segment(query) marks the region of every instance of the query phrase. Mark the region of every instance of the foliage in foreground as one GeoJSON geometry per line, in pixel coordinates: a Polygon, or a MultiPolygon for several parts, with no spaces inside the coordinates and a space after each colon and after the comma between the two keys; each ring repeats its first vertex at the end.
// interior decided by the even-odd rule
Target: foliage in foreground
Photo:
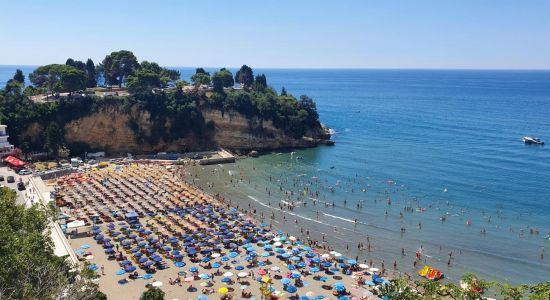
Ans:
{"type": "Polygon", "coordinates": [[[98,300],[106,298],[89,279],[88,274],[79,272],[77,267],[71,265],[62,257],[56,256],[53,252],[53,243],[49,235],[48,223],[53,214],[35,205],[29,208],[16,204],[16,193],[7,188],[0,188],[0,299],[57,299],[98,300]]]}
{"type": "Polygon", "coordinates": [[[473,273],[466,273],[462,278],[463,287],[450,282],[446,282],[425,280],[420,281],[410,282],[403,278],[398,278],[390,280],[389,284],[381,286],[380,295],[388,299],[399,300],[415,300],[438,299],[471,300],[494,298],[505,300],[546,300],[550,299],[550,281],[537,284],[512,286],[508,284],[487,281],[477,278],[473,273]]]}

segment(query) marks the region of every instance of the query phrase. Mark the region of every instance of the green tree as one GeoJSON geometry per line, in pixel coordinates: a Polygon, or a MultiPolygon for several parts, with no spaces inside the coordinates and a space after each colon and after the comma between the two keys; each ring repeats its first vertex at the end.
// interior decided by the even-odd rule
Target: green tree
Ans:
{"type": "Polygon", "coordinates": [[[52,64],[39,67],[30,74],[29,77],[30,81],[37,87],[44,88],[51,92],[74,91],[82,88],[85,77],[84,72],[70,65],[52,64]]]}
{"type": "Polygon", "coordinates": [[[140,300],[164,300],[165,292],[160,289],[155,287],[151,287],[141,295],[140,300]]]}
{"type": "Polygon", "coordinates": [[[287,96],[287,92],[285,88],[286,87],[282,87],[282,89],[280,95],[283,96],[287,96]]]}
{"type": "Polygon", "coordinates": [[[298,103],[298,108],[306,111],[308,115],[307,120],[308,123],[312,125],[318,122],[319,116],[317,110],[316,105],[312,98],[306,95],[301,95],[299,100],[298,103]]]}
{"type": "Polygon", "coordinates": [[[22,71],[23,70],[17,69],[13,77],[13,81],[14,80],[22,84],[22,86],[25,82],[25,77],[22,71]]]}
{"type": "Polygon", "coordinates": [[[195,86],[205,85],[209,85],[211,82],[211,80],[209,74],[205,72],[199,72],[199,69],[203,69],[201,68],[200,67],[194,75],[192,75],[191,80],[195,86]]]}
{"type": "Polygon", "coordinates": [[[235,82],[240,83],[243,87],[248,88],[252,85],[254,81],[253,70],[249,67],[247,65],[243,65],[236,74],[235,77],[235,82]]]}
{"type": "Polygon", "coordinates": [[[52,219],[53,214],[46,208],[42,208],[36,204],[29,208],[16,204],[16,193],[7,188],[1,187],[0,193],[0,298],[9,300],[22,299],[41,299],[48,300],[61,299],[65,300],[72,299],[80,300],[89,299],[105,299],[92,282],[83,276],[79,276],[80,272],[74,271],[75,267],[70,265],[64,258],[55,255],[53,249],[54,244],[50,237],[48,224],[52,219]]]}
{"type": "Polygon", "coordinates": [[[75,68],[65,68],[61,70],[61,76],[60,81],[63,87],[63,90],[72,93],[72,92],[85,89],[86,85],[86,76],[84,72],[75,68]]]}
{"type": "Polygon", "coordinates": [[[20,94],[21,94],[23,88],[23,84],[18,81],[14,79],[9,79],[7,82],[5,87],[4,90],[6,93],[19,95],[20,94]]]}
{"type": "Polygon", "coordinates": [[[64,135],[62,130],[57,123],[53,122],[46,127],[45,134],[45,139],[44,150],[49,151],[56,156],[59,150],[64,143],[64,135]]]}
{"type": "Polygon", "coordinates": [[[263,74],[256,76],[254,82],[252,86],[253,90],[260,92],[264,92],[267,88],[267,83],[266,76],[263,74]]]}
{"type": "Polygon", "coordinates": [[[89,58],[86,62],[85,70],[86,76],[86,87],[88,88],[92,88],[97,86],[97,74],[95,65],[92,59],[89,58]]]}
{"type": "Polygon", "coordinates": [[[122,86],[123,83],[125,83],[125,79],[136,71],[140,66],[137,59],[131,51],[123,50],[119,50],[121,51],[113,52],[106,56],[102,62],[102,66],[103,74],[106,83],[113,85],[117,85],[122,86]]]}
{"type": "Polygon", "coordinates": [[[225,68],[221,68],[218,72],[214,73],[213,77],[219,77],[221,80],[224,88],[225,87],[233,87],[235,83],[233,77],[232,73],[227,69],[225,68]]]}
{"type": "Polygon", "coordinates": [[[212,75],[212,80],[213,90],[215,93],[224,94],[225,94],[224,89],[223,80],[218,75],[217,77],[215,73],[213,77],[212,75]]]}
{"type": "Polygon", "coordinates": [[[153,72],[146,69],[140,69],[133,74],[128,77],[127,84],[128,88],[131,93],[138,94],[145,94],[150,93],[154,88],[158,88],[161,86],[161,82],[159,74],[153,72]]]}

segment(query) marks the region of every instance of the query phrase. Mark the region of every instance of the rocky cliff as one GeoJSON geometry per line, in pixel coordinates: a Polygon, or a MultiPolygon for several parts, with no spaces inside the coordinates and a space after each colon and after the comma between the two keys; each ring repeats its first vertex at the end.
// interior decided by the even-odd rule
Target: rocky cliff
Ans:
{"type": "MultiPolygon", "coordinates": [[[[160,128],[166,132],[173,131],[178,125],[167,119],[160,124],[148,111],[136,109],[124,110],[117,106],[107,106],[98,111],[71,121],[64,125],[63,130],[66,143],[83,145],[90,150],[103,151],[110,153],[144,153],[193,151],[211,149],[219,147],[234,150],[268,150],[284,148],[295,148],[312,147],[331,138],[324,127],[308,129],[303,137],[299,138],[292,137],[274,126],[271,121],[260,120],[253,118],[248,118],[237,112],[233,111],[223,113],[219,110],[211,109],[201,109],[205,127],[203,134],[189,133],[180,138],[168,140],[161,138],[154,138],[155,134],[153,128],[160,128]]],[[[40,124],[35,123],[30,125],[24,134],[34,140],[38,134],[43,131],[40,124]]]]}

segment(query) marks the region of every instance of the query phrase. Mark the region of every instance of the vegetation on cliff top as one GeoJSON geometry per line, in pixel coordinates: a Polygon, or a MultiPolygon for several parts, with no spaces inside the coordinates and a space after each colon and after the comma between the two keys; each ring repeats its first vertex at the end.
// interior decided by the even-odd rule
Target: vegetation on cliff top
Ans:
{"type": "Polygon", "coordinates": [[[70,58],[63,64],[52,64],[39,67],[28,76],[32,85],[24,87],[24,74],[18,70],[13,78],[0,93],[0,122],[7,123],[11,131],[10,141],[25,151],[44,151],[56,154],[61,147],[67,146],[75,153],[101,149],[91,149],[86,145],[71,143],[64,138],[64,126],[72,121],[109,107],[118,109],[128,113],[136,109],[149,112],[154,126],[146,131],[140,128],[136,120],[131,120],[129,126],[134,131],[136,141],[154,144],[161,139],[168,142],[191,135],[197,138],[205,138],[206,130],[213,130],[209,124],[205,124],[201,111],[205,109],[215,109],[225,113],[234,111],[243,114],[254,124],[253,133],[262,135],[262,122],[269,121],[292,138],[300,138],[308,133],[318,131],[320,127],[315,102],[309,97],[304,95],[297,99],[283,90],[280,95],[270,87],[264,74],[255,76],[252,69],[244,64],[234,77],[229,69],[223,68],[211,75],[202,68],[197,68],[191,79],[193,86],[181,79],[178,71],[160,67],[157,63],[145,61],[139,62],[132,52],[123,50],[109,54],[97,67],[90,58],[86,63],[70,58]],[[132,95],[124,97],[107,96],[99,97],[86,93],[86,89],[96,88],[98,83],[113,86],[125,86],[132,95]],[[38,124],[40,133],[31,137],[24,134],[31,124],[38,124]],[[55,101],[33,101],[30,96],[51,95],[55,101]],[[240,83],[240,87],[234,87],[234,83],[240,83]],[[168,129],[167,124],[172,124],[168,129]]]}

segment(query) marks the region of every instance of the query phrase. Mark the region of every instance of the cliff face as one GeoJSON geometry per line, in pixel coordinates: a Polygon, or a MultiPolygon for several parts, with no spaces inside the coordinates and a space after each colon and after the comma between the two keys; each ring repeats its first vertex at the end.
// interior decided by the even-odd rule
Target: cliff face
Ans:
{"type": "MultiPolygon", "coordinates": [[[[74,143],[84,145],[94,150],[103,150],[109,153],[144,153],[193,151],[211,149],[219,147],[235,150],[269,150],[283,148],[293,148],[312,147],[330,137],[322,127],[310,129],[306,132],[306,137],[294,138],[279,129],[274,127],[271,121],[263,121],[255,119],[250,119],[236,112],[224,112],[209,109],[201,110],[206,129],[204,133],[200,136],[189,134],[184,137],[167,141],[161,138],[152,142],[140,137],[154,136],[152,128],[159,125],[157,119],[157,125],[148,111],[133,109],[129,111],[123,111],[115,106],[103,108],[97,112],[69,122],[63,128],[65,141],[69,144],[74,143]]],[[[41,124],[31,124],[24,134],[33,139],[40,131],[41,124]]],[[[161,124],[162,130],[170,131],[179,124],[172,124],[169,120],[161,124]]]]}

